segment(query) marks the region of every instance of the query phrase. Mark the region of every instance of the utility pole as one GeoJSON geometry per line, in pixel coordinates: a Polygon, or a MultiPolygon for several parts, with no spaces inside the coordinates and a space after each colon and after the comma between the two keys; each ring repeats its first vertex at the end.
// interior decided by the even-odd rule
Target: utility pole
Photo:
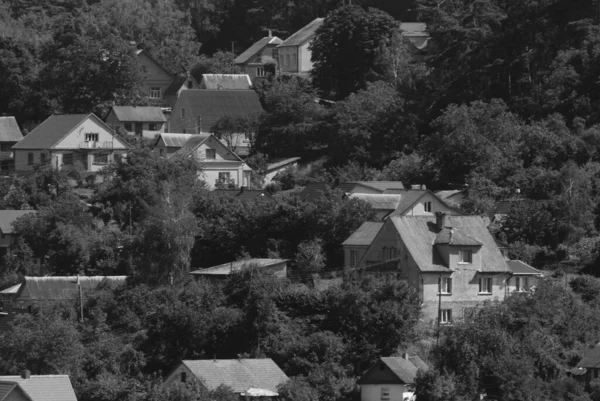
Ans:
{"type": "Polygon", "coordinates": [[[83,295],[81,283],[79,276],[78,274],[77,279],[77,284],[79,288],[80,304],[80,317],[82,324],[84,320],[83,309],[83,295]]]}
{"type": "Polygon", "coordinates": [[[235,54],[234,46],[235,42],[236,41],[232,41],[231,44],[231,52],[235,54]]]}
{"type": "Polygon", "coordinates": [[[442,276],[440,275],[438,279],[438,315],[437,330],[437,334],[436,345],[439,345],[440,330],[441,316],[441,298],[442,300],[441,293],[441,288],[442,276]]]}

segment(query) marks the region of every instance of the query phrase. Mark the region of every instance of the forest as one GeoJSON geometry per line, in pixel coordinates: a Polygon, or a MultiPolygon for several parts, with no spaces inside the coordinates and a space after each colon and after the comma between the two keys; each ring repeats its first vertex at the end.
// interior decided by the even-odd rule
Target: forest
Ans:
{"type": "Polygon", "coordinates": [[[292,378],[279,392],[288,401],[360,400],[356,381],[377,358],[405,351],[422,355],[432,368],[417,377],[417,396],[420,401],[497,400],[600,400],[600,382],[582,383],[570,374],[584,353],[600,339],[600,280],[595,278],[600,260],[600,13],[595,0],[365,0],[361,1],[267,0],[0,0],[0,115],[15,115],[25,133],[52,113],[95,113],[103,117],[111,106],[151,104],[140,89],[141,76],[131,45],[146,49],[173,73],[236,72],[232,59],[269,30],[283,39],[317,17],[327,17],[311,46],[315,66],[310,77],[274,76],[255,85],[265,112],[254,119],[221,121],[215,131],[237,125],[254,132],[250,161],[259,177],[267,159],[302,156],[302,164],[279,175],[268,189],[274,197],[249,203],[215,197],[196,178],[200,166],[188,159],[157,159],[147,144],[135,143],[126,160],[108,168],[99,182],[78,171],[45,170],[0,180],[0,208],[38,210],[17,222],[15,250],[0,264],[0,289],[18,282],[26,275],[128,275],[128,285],[118,289],[102,288],[85,295],[81,317],[79,301],[40,306],[33,314],[20,315],[0,337],[0,374],[16,374],[25,367],[35,374],[69,374],[80,400],[233,400],[226,389],[210,395],[195,388],[164,389],[160,384],[164,374],[183,358],[270,357],[292,378]],[[343,273],[340,243],[374,213],[368,205],[331,190],[313,204],[293,196],[308,181],[399,180],[407,186],[424,183],[429,189],[464,189],[464,212],[491,215],[499,201],[513,200],[507,219],[493,228],[495,236],[511,245],[511,257],[552,271],[535,291],[514,294],[501,303],[489,302],[470,318],[447,327],[433,327],[420,321],[417,293],[391,274],[343,273]],[[190,267],[206,267],[245,257],[278,257],[292,260],[289,280],[278,281],[244,271],[221,285],[189,280],[190,267]],[[430,36],[426,49],[415,49],[398,28],[399,22],[425,22],[430,36]],[[341,278],[341,284],[325,288],[314,286],[314,276],[341,278]],[[566,280],[562,270],[590,273],[566,280]],[[82,199],[81,188],[93,193],[82,199]]]}

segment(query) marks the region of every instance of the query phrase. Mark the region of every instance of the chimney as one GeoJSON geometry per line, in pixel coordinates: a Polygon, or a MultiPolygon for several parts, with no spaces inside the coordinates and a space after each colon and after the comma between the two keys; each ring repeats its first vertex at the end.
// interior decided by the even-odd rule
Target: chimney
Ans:
{"type": "Polygon", "coordinates": [[[268,33],[268,37],[271,38],[272,38],[272,32],[269,28],[268,33]]]}
{"type": "Polygon", "coordinates": [[[426,185],[422,184],[413,184],[412,186],[411,184],[411,189],[416,190],[426,190],[426,185]]]}
{"type": "Polygon", "coordinates": [[[402,354],[402,358],[406,360],[409,360],[409,354],[407,352],[403,352],[402,354]]]}
{"type": "Polygon", "coordinates": [[[31,372],[28,370],[26,369],[22,371],[21,376],[24,379],[30,379],[31,372]]]}
{"type": "Polygon", "coordinates": [[[436,219],[436,223],[437,229],[441,231],[449,222],[448,215],[444,212],[439,211],[435,213],[436,219]]]}

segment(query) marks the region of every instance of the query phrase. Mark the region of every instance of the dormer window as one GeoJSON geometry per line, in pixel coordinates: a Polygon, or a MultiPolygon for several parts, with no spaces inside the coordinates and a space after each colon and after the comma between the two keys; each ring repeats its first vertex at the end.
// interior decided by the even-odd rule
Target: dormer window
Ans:
{"type": "Polygon", "coordinates": [[[460,251],[459,249],[459,263],[466,264],[471,264],[472,262],[472,250],[461,249],[460,251]]]}

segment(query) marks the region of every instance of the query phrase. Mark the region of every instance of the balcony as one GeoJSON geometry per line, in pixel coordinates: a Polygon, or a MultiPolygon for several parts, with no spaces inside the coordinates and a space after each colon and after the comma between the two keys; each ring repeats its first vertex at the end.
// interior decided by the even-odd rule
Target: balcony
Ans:
{"type": "Polygon", "coordinates": [[[113,149],[113,142],[111,141],[85,141],[87,142],[82,142],[79,144],[79,148],[82,149],[113,149]]]}

